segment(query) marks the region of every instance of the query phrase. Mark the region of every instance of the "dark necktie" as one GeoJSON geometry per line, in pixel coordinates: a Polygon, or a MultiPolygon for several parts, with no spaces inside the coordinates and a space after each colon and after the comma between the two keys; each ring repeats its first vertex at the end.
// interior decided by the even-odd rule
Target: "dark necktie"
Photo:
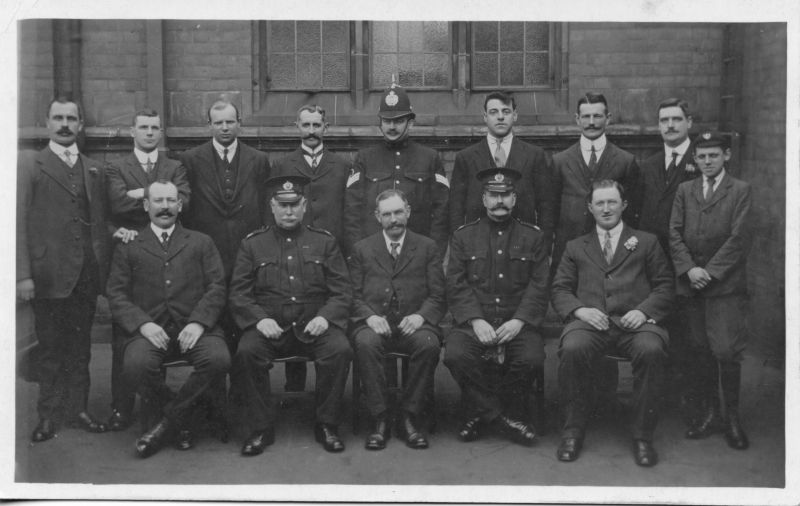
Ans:
{"type": "Polygon", "coordinates": [[[707,187],[705,195],[705,199],[707,202],[710,201],[713,195],[714,191],[715,177],[709,177],[707,180],[707,187]]]}
{"type": "Polygon", "coordinates": [[[497,147],[495,152],[494,159],[495,163],[498,168],[502,168],[506,166],[507,156],[500,142],[497,142],[497,147]]]}
{"type": "Polygon", "coordinates": [[[671,162],[666,169],[666,175],[668,176],[673,173],[677,166],[677,162],[678,154],[676,151],[672,151],[672,158],[671,162]]]}
{"type": "Polygon", "coordinates": [[[612,262],[614,253],[613,251],[610,232],[606,231],[605,235],[605,239],[603,247],[603,253],[607,263],[610,265],[612,262]]]}
{"type": "Polygon", "coordinates": [[[588,166],[590,173],[593,173],[595,171],[597,163],[597,157],[596,150],[594,145],[592,145],[591,148],[591,152],[589,161],[588,166]]]}
{"type": "Polygon", "coordinates": [[[228,148],[224,148],[223,151],[222,161],[223,161],[225,167],[229,167],[230,163],[230,161],[228,158],[228,148]]]}
{"type": "Polygon", "coordinates": [[[398,249],[401,243],[397,242],[391,242],[390,245],[391,249],[390,254],[395,262],[396,262],[399,255],[398,249]]]}
{"type": "Polygon", "coordinates": [[[161,240],[162,238],[161,245],[163,250],[167,252],[168,248],[169,234],[165,231],[164,230],[161,234],[161,240]]]}
{"type": "Polygon", "coordinates": [[[313,171],[316,171],[318,164],[318,158],[321,153],[321,151],[308,155],[311,157],[311,167],[313,171]]]}
{"type": "Polygon", "coordinates": [[[145,171],[148,175],[149,174],[152,172],[153,166],[153,162],[148,158],[146,163],[145,166],[145,171]]]}

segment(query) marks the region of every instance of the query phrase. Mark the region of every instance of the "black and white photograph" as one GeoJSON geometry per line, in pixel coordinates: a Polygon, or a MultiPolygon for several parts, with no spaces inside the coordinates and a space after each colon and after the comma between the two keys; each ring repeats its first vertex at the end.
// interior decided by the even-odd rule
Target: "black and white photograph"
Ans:
{"type": "Polygon", "coordinates": [[[7,450],[0,462],[0,496],[4,499],[139,501],[251,501],[281,503],[798,504],[798,433],[800,250],[800,178],[800,6],[788,0],[488,2],[484,0],[308,2],[77,2],[17,0],[2,13],[3,110],[16,121],[16,135],[5,142],[15,185],[0,185],[0,196],[16,204],[0,225],[13,249],[3,254],[5,355],[0,396],[7,408],[0,429],[7,450]]]}

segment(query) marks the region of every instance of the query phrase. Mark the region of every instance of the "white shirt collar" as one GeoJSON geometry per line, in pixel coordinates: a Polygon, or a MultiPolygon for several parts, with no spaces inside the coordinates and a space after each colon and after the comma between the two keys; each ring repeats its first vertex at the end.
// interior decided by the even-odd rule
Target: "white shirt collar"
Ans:
{"type": "Polygon", "coordinates": [[[668,167],[672,160],[672,153],[677,151],[678,155],[676,160],[676,164],[680,163],[691,145],[691,140],[687,137],[681,144],[675,147],[671,147],[664,144],[665,160],[665,166],[668,167]]]}
{"type": "Polygon", "coordinates": [[[169,239],[174,231],[175,227],[175,223],[170,227],[166,229],[162,229],[151,222],[150,227],[153,232],[156,236],[160,243],[161,241],[163,232],[167,232],[169,239]]]}
{"type": "MultiPolygon", "coordinates": [[[[716,190],[719,186],[720,183],[724,177],[726,173],[724,166],[723,169],[715,176],[714,189],[716,190]]],[[[708,183],[708,179],[704,174],[703,177],[703,186],[704,190],[707,189],[708,183]]]]}
{"type": "Polygon", "coordinates": [[[64,152],[68,150],[71,154],[71,155],[76,157],[79,153],[76,143],[73,143],[69,146],[64,146],[55,142],[51,140],[49,143],[49,147],[53,153],[62,158],[64,157],[64,152]]]}
{"type": "Polygon", "coordinates": [[[388,236],[385,231],[382,231],[386,246],[388,252],[391,253],[391,242],[395,242],[399,243],[398,255],[402,250],[407,233],[405,231],[403,234],[398,240],[391,240],[388,236]]]}
{"type": "Polygon", "coordinates": [[[304,155],[307,156],[314,154],[317,154],[322,152],[323,148],[323,144],[321,143],[314,149],[312,150],[301,143],[301,151],[302,149],[304,155]]]}
{"type": "Polygon", "coordinates": [[[141,165],[146,165],[148,160],[150,160],[154,166],[158,158],[158,151],[159,150],[155,149],[149,153],[143,151],[135,146],[133,151],[135,156],[141,165]]]}
{"type": "MultiPolygon", "coordinates": [[[[612,251],[616,251],[617,247],[621,234],[624,225],[621,219],[620,222],[613,228],[607,231],[611,234],[612,251]]],[[[596,231],[598,238],[600,242],[601,250],[605,242],[605,238],[606,230],[598,225],[596,225],[596,231]]]]}
{"type": "Polygon", "coordinates": [[[219,143],[216,139],[212,138],[212,143],[221,161],[223,156],[225,148],[227,148],[228,152],[228,161],[232,161],[235,155],[238,148],[238,139],[234,139],[234,141],[227,147],[219,143]]]}
{"type": "Polygon", "coordinates": [[[509,132],[507,135],[501,138],[497,138],[490,134],[491,133],[487,134],[487,139],[488,143],[492,149],[496,149],[496,146],[499,144],[503,146],[505,150],[511,145],[513,138],[513,132],[509,132]]]}
{"type": "Polygon", "coordinates": [[[607,143],[607,139],[605,133],[596,139],[590,140],[581,134],[580,140],[580,144],[582,151],[591,153],[591,147],[594,145],[597,156],[603,151],[607,143]]]}

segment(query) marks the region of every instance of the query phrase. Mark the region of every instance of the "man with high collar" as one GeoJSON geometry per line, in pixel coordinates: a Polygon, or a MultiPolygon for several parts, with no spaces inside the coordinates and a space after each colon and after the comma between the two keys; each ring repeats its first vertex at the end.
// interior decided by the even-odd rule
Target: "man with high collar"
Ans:
{"type": "MultiPolygon", "coordinates": [[[[145,187],[156,180],[169,180],[177,187],[184,210],[188,209],[190,190],[185,170],[179,161],[169,159],[157,149],[163,136],[163,127],[161,119],[157,111],[150,109],[143,109],[136,112],[130,132],[134,142],[133,152],[111,164],[107,168],[108,197],[111,209],[110,221],[116,227],[123,227],[133,231],[133,235],[150,223],[149,217],[143,206],[145,187]]],[[[121,382],[120,378],[122,355],[119,349],[118,331],[115,327],[112,346],[111,386],[112,392],[112,414],[108,423],[110,429],[117,431],[124,430],[130,425],[134,400],[132,396],[126,399],[121,398],[121,382]]]]}
{"type": "Polygon", "coordinates": [[[477,174],[484,188],[483,199],[486,215],[458,229],[452,236],[446,280],[448,305],[454,320],[454,328],[446,338],[444,362],[461,389],[470,413],[457,434],[462,441],[473,441],[480,437],[484,426],[491,424],[516,443],[532,446],[536,438],[535,428],[522,421],[525,398],[530,395],[531,378],[537,368],[542,368],[545,356],[543,342],[539,329],[547,308],[548,263],[543,234],[535,226],[514,218],[512,214],[516,201],[515,184],[523,176],[513,169],[491,168],[477,174]],[[500,382],[492,381],[487,361],[499,367],[500,382]]]}
{"type": "MultiPolygon", "coordinates": [[[[110,234],[106,219],[107,200],[103,165],[78,152],[76,139],[83,126],[82,110],[76,102],[59,97],[48,105],[46,124],[50,139],[49,145],[40,152],[20,152],[17,170],[16,249],[17,300],[32,303],[38,343],[39,398],[37,404],[39,421],[31,436],[34,443],[52,439],[60,422],[92,432],[104,432],[107,428],[87,412],[90,381],[89,366],[91,355],[90,334],[98,295],[103,291],[108,270],[110,234]]],[[[121,237],[128,231],[120,231],[117,237],[121,237]]]]}
{"type": "MultiPolygon", "coordinates": [[[[325,109],[317,105],[303,105],[298,111],[296,124],[301,140],[300,147],[275,163],[272,171],[275,176],[296,175],[307,177],[310,181],[304,190],[308,205],[308,209],[304,216],[304,224],[329,231],[338,241],[340,249],[344,249],[344,225],[343,216],[345,188],[350,169],[350,163],[340,156],[326,149],[323,142],[328,128],[325,109]]],[[[304,389],[306,374],[306,364],[299,362],[285,363],[286,391],[300,391],[304,389]]]]}
{"type": "Polygon", "coordinates": [[[654,235],[632,229],[621,218],[627,204],[623,188],[617,181],[603,180],[592,183],[592,189],[586,198],[586,206],[594,217],[596,225],[589,233],[568,242],[553,282],[551,293],[553,307],[561,318],[567,322],[560,337],[558,378],[560,402],[564,412],[564,423],[556,455],[560,461],[573,461],[579,457],[591,409],[593,377],[598,361],[611,351],[631,358],[634,376],[632,436],[634,461],[641,466],[654,466],[657,462],[657,454],[652,444],[653,434],[656,426],[669,338],[666,330],[656,324],[671,312],[674,298],[674,280],[667,258],[654,235]]]}
{"type": "Polygon", "coordinates": [[[678,187],[670,218],[670,251],[676,274],[681,320],[685,324],[690,360],[688,364],[691,396],[698,401],[701,415],[690,424],[685,437],[692,439],[705,438],[722,431],[729,447],[740,450],[748,449],[749,441],[740,424],[739,403],[741,380],[741,363],[746,345],[747,331],[745,323],[747,304],[746,260],[751,241],[752,227],[750,213],[752,202],[750,185],[732,176],[725,167],[731,155],[728,139],[716,132],[704,132],[694,141],[694,160],[704,176],[683,183],[678,187]],[[721,404],[719,396],[720,388],[723,396],[721,404]],[[724,406],[724,419],[720,408],[724,406]]]}
{"type": "Polygon", "coordinates": [[[303,190],[309,179],[302,176],[278,176],[268,181],[272,196],[270,203],[275,223],[254,232],[242,241],[230,285],[229,304],[232,314],[243,333],[233,360],[231,394],[234,403],[244,408],[244,417],[252,431],[241,448],[241,454],[248,456],[258,455],[274,442],[274,427],[277,414],[270,388],[269,370],[274,358],[291,355],[309,356],[315,360],[317,400],[315,438],[329,452],[342,452],[345,446],[338,434],[344,390],[353,353],[344,331],[346,327],[352,300],[352,287],[348,270],[335,238],[327,231],[302,224],[307,204],[303,190]]]}
{"type": "Polygon", "coordinates": [[[442,256],[446,250],[448,238],[448,200],[449,184],[441,161],[436,151],[408,139],[415,117],[408,94],[403,88],[393,84],[382,96],[379,109],[380,127],[384,142],[380,145],[360,150],[357,155],[352,172],[347,181],[345,196],[345,240],[348,252],[356,242],[381,230],[372,215],[375,199],[380,192],[389,189],[399,189],[405,194],[414,212],[408,223],[409,229],[435,240],[442,256]]]}
{"type": "Polygon", "coordinates": [[[543,150],[514,136],[513,127],[517,119],[517,110],[514,96],[504,92],[492,92],[485,96],[483,118],[488,130],[486,138],[475,144],[456,153],[451,180],[450,203],[450,227],[451,233],[463,224],[471,222],[485,215],[480,196],[484,190],[475,175],[487,167],[503,167],[516,170],[522,174],[522,178],[515,186],[518,197],[514,212],[515,217],[540,227],[545,239],[545,248],[549,253],[555,224],[555,200],[551,174],[551,162],[543,150]]]}
{"type": "Polygon", "coordinates": [[[593,182],[608,179],[618,181],[629,193],[629,204],[625,213],[626,221],[634,223],[638,208],[638,199],[635,193],[638,188],[639,169],[633,154],[623,150],[607,140],[605,132],[611,118],[606,99],[601,93],[587,93],[578,100],[575,119],[582,132],[578,142],[553,156],[555,196],[557,200],[557,221],[551,268],[551,274],[555,272],[567,242],[592,230],[595,225],[591,213],[587,210],[584,199],[591,190],[593,182]]]}
{"type": "Polygon", "coordinates": [[[109,304],[114,322],[123,331],[123,394],[139,391],[143,403],[163,413],[163,417],[137,440],[136,450],[139,457],[148,457],[159,450],[169,435],[178,432],[177,444],[180,449],[189,449],[194,444],[190,436],[180,433],[186,430],[193,406],[214,381],[224,376],[230,366],[230,358],[222,330],[216,323],[226,301],[224,274],[219,255],[211,239],[204,234],[184,228],[176,222],[182,206],[177,188],[171,181],[161,180],[150,184],[145,190],[144,207],[150,217],[150,225],[142,229],[135,239],[126,244],[119,245],[115,251],[107,288],[109,304]],[[165,384],[161,369],[163,362],[173,357],[185,358],[195,369],[174,396],[165,384]]]}
{"type": "Polygon", "coordinates": [[[371,451],[385,448],[390,432],[386,394],[387,384],[383,358],[388,351],[399,351],[410,355],[409,372],[402,400],[402,415],[398,422],[398,432],[411,449],[428,448],[428,441],[419,428],[418,416],[427,403],[432,387],[440,352],[441,329],[437,326],[445,312],[445,297],[444,276],[436,245],[433,240],[408,230],[406,225],[412,211],[402,191],[389,189],[379,194],[376,200],[375,215],[383,230],[357,243],[349,260],[351,274],[354,284],[354,302],[351,334],[369,411],[375,423],[364,445],[371,451]]]}

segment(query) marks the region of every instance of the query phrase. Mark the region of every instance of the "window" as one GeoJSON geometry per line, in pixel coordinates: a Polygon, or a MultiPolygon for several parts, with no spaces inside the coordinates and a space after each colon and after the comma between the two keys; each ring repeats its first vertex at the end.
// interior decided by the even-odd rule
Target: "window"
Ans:
{"type": "Polygon", "coordinates": [[[510,87],[531,88],[552,86],[551,57],[552,36],[550,23],[544,22],[474,22],[472,26],[472,87],[477,89],[484,88],[510,87]]]}
{"type": "Polygon", "coordinates": [[[451,88],[452,78],[450,23],[443,21],[397,22],[376,21],[372,23],[371,38],[371,88],[376,89],[387,88],[391,83],[393,74],[398,85],[410,88],[446,89],[451,88]]]}
{"type": "Polygon", "coordinates": [[[350,44],[349,23],[345,21],[321,21],[294,20],[290,21],[271,21],[266,23],[267,81],[269,90],[347,90],[349,86],[349,60],[350,44]]]}

